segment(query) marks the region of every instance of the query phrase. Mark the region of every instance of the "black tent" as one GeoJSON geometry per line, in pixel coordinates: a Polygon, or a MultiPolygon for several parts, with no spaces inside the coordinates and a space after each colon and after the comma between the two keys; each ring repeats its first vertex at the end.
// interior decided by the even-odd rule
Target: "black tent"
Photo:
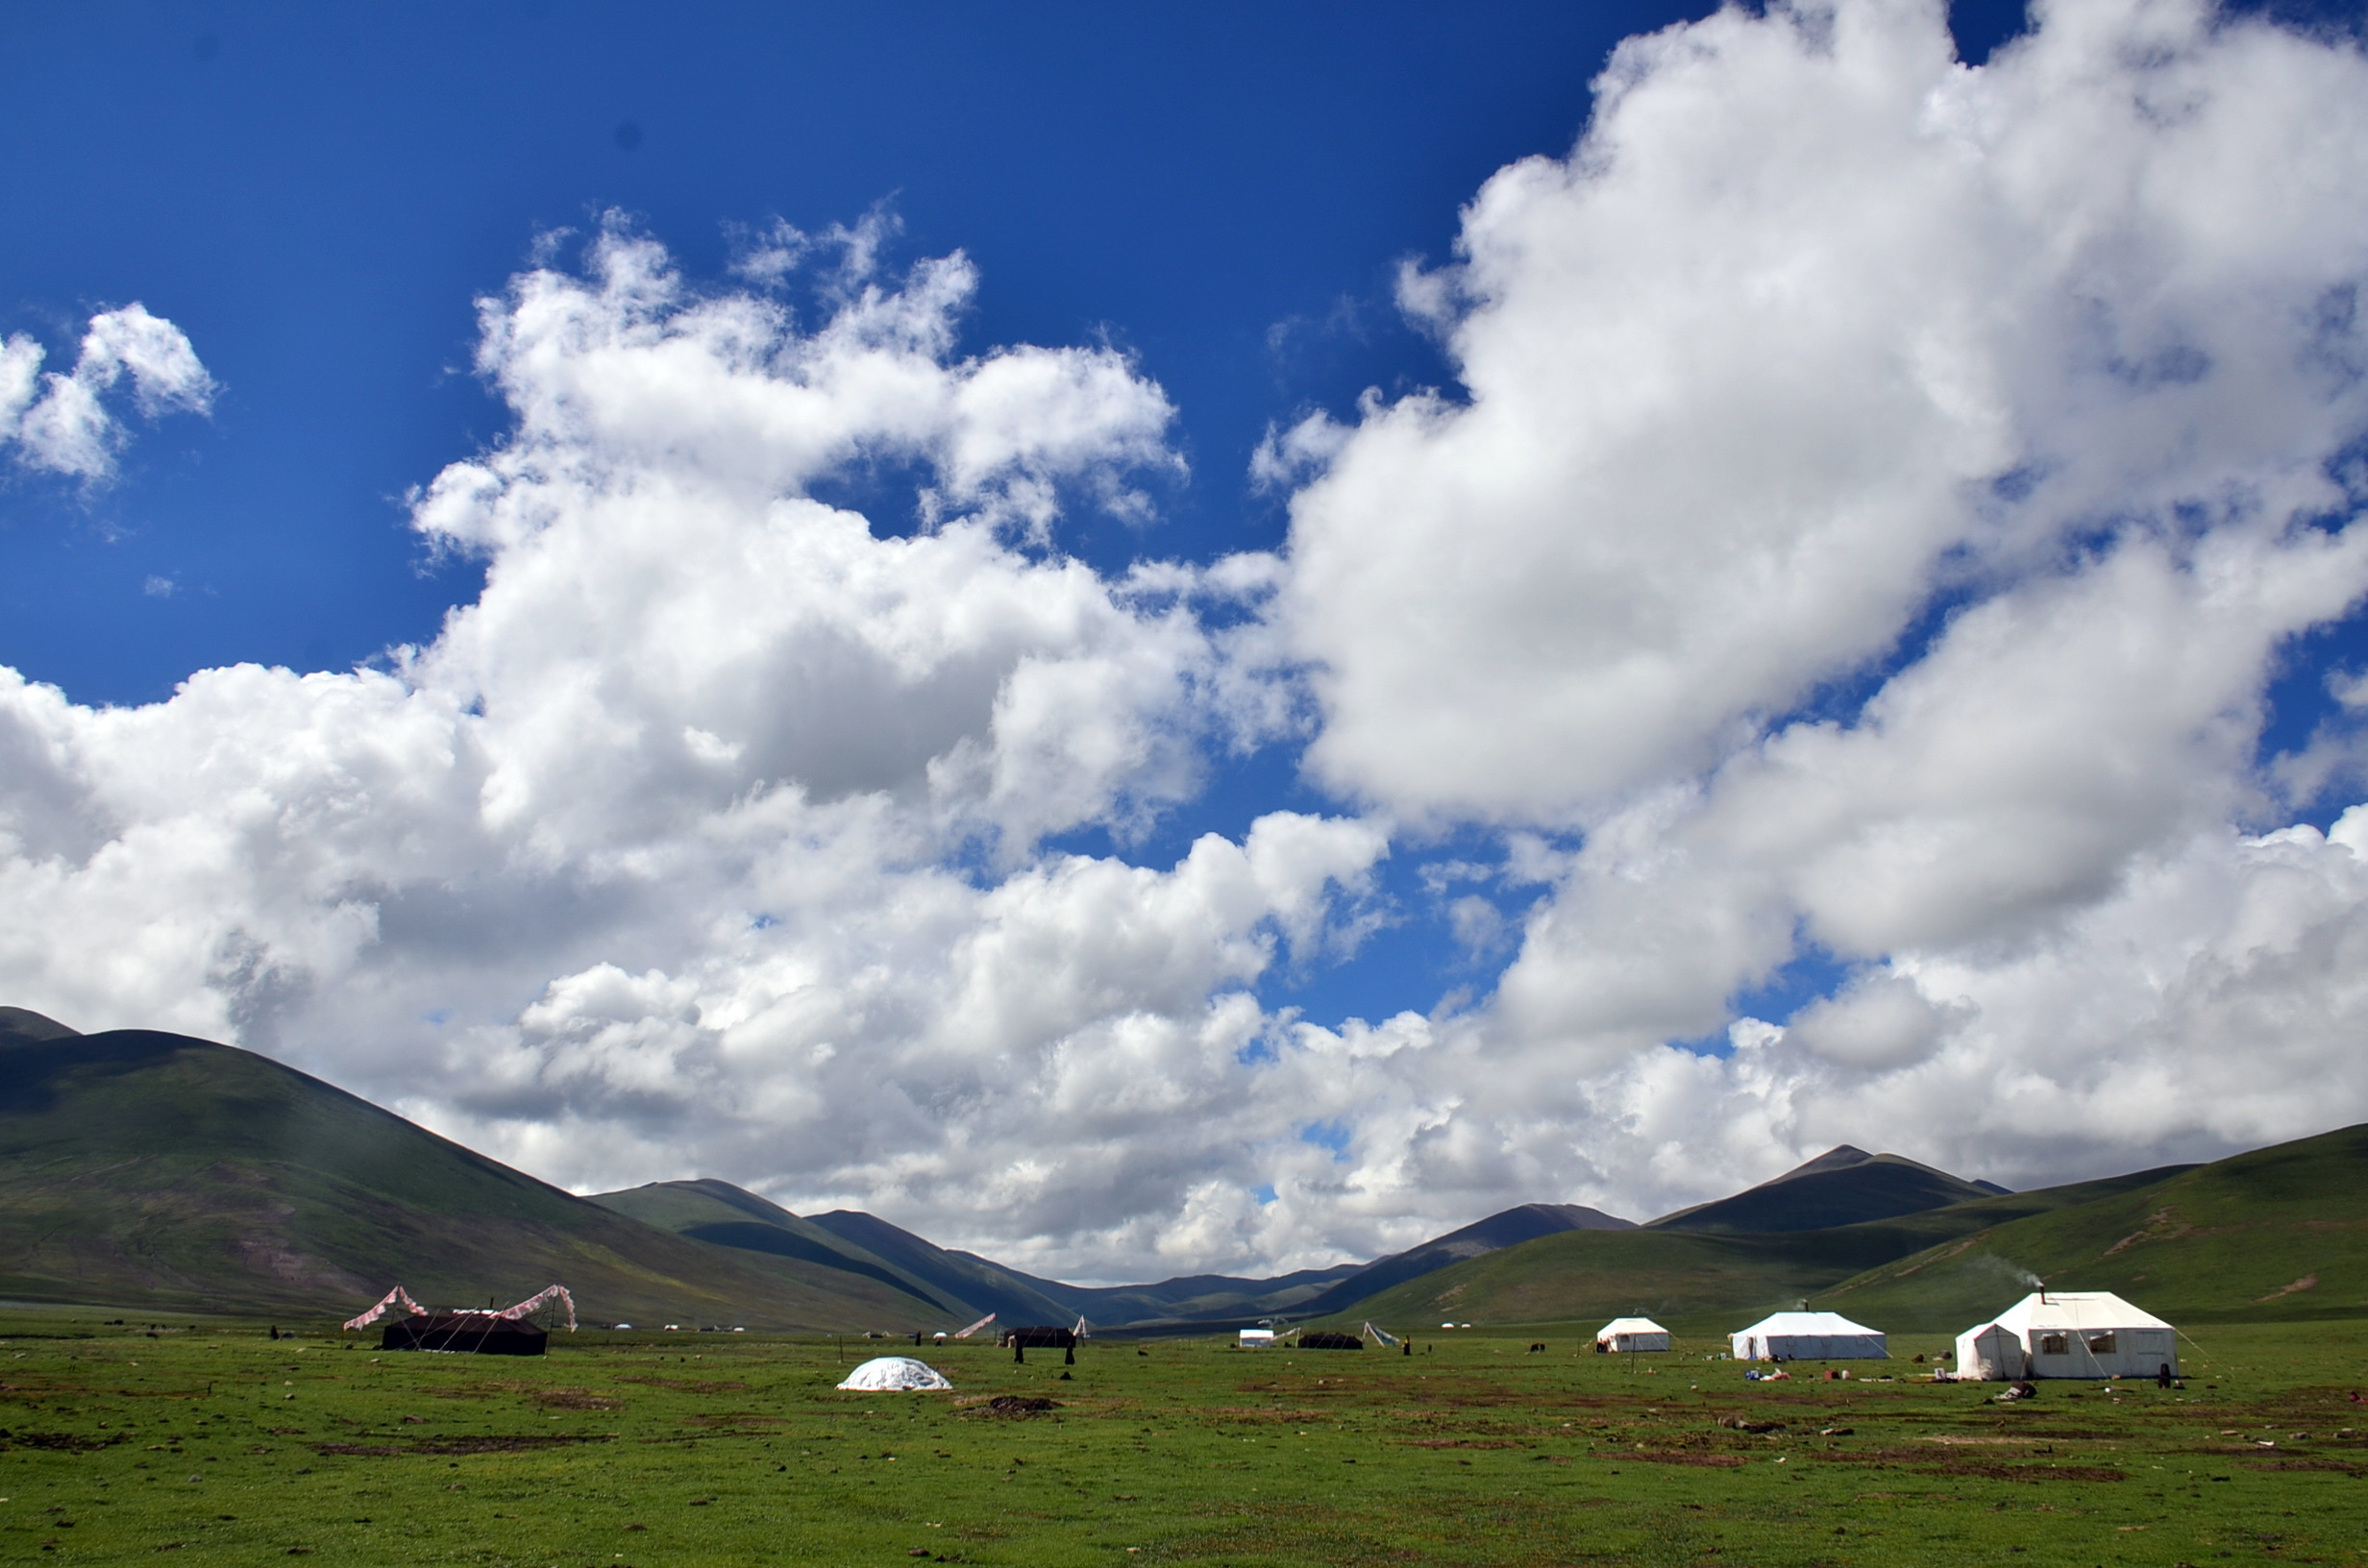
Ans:
{"type": "Polygon", "coordinates": [[[387,1322],[382,1332],[382,1350],[425,1350],[537,1357],[547,1352],[548,1332],[529,1321],[506,1318],[491,1312],[455,1312],[418,1315],[387,1322]]]}
{"type": "Polygon", "coordinates": [[[1073,1349],[1079,1338],[1073,1329],[1047,1325],[1031,1325],[1013,1328],[999,1339],[998,1344],[1022,1348],[1045,1347],[1073,1349]]]}
{"type": "Polygon", "coordinates": [[[1363,1341],[1360,1336],[1335,1332],[1320,1331],[1301,1334],[1297,1348],[1311,1350],[1340,1350],[1362,1351],[1363,1341]]]}

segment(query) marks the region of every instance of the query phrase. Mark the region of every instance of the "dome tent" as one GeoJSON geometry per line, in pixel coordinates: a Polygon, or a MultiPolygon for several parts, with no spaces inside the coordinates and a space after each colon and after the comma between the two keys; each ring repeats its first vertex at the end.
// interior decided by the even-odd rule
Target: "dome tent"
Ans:
{"type": "Polygon", "coordinates": [[[881,1357],[864,1362],[836,1386],[841,1390],[861,1391],[950,1391],[953,1385],[932,1367],[917,1360],[901,1357],[881,1357]]]}

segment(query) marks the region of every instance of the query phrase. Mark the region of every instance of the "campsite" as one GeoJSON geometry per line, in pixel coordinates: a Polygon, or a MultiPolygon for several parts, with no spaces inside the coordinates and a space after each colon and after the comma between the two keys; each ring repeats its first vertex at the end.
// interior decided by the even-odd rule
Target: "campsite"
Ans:
{"type": "Polygon", "coordinates": [[[0,1561],[110,1564],[280,1559],[613,1565],[949,1561],[986,1564],[1830,1564],[2357,1562],[2368,1468],[2368,1409],[2356,1402],[2368,1329],[2356,1320],[2195,1330],[2184,1384],[2049,1383],[2035,1400],[1997,1404],[1998,1386],[1928,1381],[1947,1335],[1896,1335],[1890,1362],[1856,1362],[1846,1383],[1796,1362],[1786,1381],[1745,1382],[1742,1363],[1713,1359],[1736,1322],[1676,1322],[1670,1353],[1635,1359],[1591,1354],[1592,1322],[1415,1335],[1413,1356],[1240,1352],[1226,1338],[1084,1342],[1073,1367],[976,1342],[915,1351],[953,1384],[950,1392],[839,1391],[859,1361],[897,1347],[806,1335],[560,1332],[541,1359],[387,1354],[325,1321],[274,1342],[261,1323],[57,1309],[0,1316],[0,1561]]]}
{"type": "Polygon", "coordinates": [[[2368,1127],[2350,1127],[2223,1160],[2005,1194],[1895,1157],[1841,1148],[1734,1197],[1637,1225],[1572,1205],[1525,1204],[1373,1262],[1261,1280],[1202,1276],[1115,1288],[1063,1286],[845,1210],[804,1217],[720,1181],[684,1181],[577,1198],[246,1051],[130,1031],[6,1046],[20,1093],[0,1111],[0,1239],[15,1262],[0,1308],[0,1562],[256,1561],[284,1556],[624,1568],[745,1562],[1666,1564],[2192,1563],[2233,1558],[2356,1562],[2368,1460],[2361,1220],[2368,1127]]]}

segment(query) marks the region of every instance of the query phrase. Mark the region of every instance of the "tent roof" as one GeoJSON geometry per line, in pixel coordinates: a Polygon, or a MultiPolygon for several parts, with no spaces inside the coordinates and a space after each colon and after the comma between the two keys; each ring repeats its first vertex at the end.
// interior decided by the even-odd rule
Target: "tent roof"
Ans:
{"type": "Polygon", "coordinates": [[[903,1357],[881,1357],[864,1362],[836,1387],[843,1390],[871,1391],[925,1390],[951,1390],[951,1384],[933,1368],[917,1360],[903,1357]]]}
{"type": "Polygon", "coordinates": [[[1773,1335],[1874,1335],[1880,1333],[1831,1311],[1784,1311],[1774,1313],[1737,1333],[1740,1335],[1765,1337],[1773,1335]]]}
{"type": "Polygon", "coordinates": [[[2048,1292],[2031,1294],[1991,1321],[2021,1335],[2039,1330],[2095,1331],[2139,1329],[2171,1330],[2173,1326],[2109,1292],[2048,1292]]]}
{"type": "Polygon", "coordinates": [[[1607,1323],[1598,1333],[1597,1338],[1619,1334],[1667,1334],[1666,1329],[1647,1317],[1617,1317],[1607,1323]]]}

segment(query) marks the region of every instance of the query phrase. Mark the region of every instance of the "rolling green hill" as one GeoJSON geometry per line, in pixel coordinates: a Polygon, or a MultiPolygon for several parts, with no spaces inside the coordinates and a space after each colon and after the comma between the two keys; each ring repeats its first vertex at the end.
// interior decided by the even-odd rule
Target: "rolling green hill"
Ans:
{"type": "Polygon", "coordinates": [[[1935,1329],[1969,1327],[2022,1297],[2035,1278],[2058,1289],[2109,1289],[2173,1322],[2288,1320],[2368,1315],[2368,1125],[2360,1125],[2179,1171],[2143,1187],[2005,1223],[1875,1267],[1821,1293],[1814,1304],[1879,1325],[1935,1329]]]}
{"type": "Polygon", "coordinates": [[[0,1017],[0,1296],[216,1311],[347,1316],[399,1282],[429,1306],[510,1302],[555,1281],[570,1286],[585,1317],[896,1329],[943,1322],[902,1286],[777,1258],[760,1266],[609,1212],[444,1139],[339,1090],[253,1053],[171,1034],[129,1030],[84,1036],[18,1009],[0,1017]]]}
{"type": "Polygon", "coordinates": [[[1791,1233],[1701,1232],[1650,1228],[1619,1232],[1577,1231],[1548,1236],[1440,1269],[1356,1303],[1333,1318],[1345,1327],[1367,1318],[1386,1328],[1425,1326],[1444,1320],[1496,1323],[1599,1322],[1627,1313],[1648,1314],[1682,1332],[1702,1333],[1734,1328],[1767,1311],[1808,1305],[1850,1312],[1877,1327],[1894,1326],[1829,1294],[1837,1286],[1887,1265],[2000,1227],[2121,1200],[2198,1166],[2167,1168],[2029,1192],[2002,1194],[1867,1223],[1791,1233]]]}
{"type": "Polygon", "coordinates": [[[1318,1314],[1338,1312],[1397,1286],[1456,1263],[1545,1236],[1579,1231],[1616,1232],[1637,1230],[1635,1223],[1585,1206],[1535,1203],[1505,1210],[1415,1247],[1378,1260],[1344,1277],[1306,1303],[1305,1311],[1318,1314]]]}

